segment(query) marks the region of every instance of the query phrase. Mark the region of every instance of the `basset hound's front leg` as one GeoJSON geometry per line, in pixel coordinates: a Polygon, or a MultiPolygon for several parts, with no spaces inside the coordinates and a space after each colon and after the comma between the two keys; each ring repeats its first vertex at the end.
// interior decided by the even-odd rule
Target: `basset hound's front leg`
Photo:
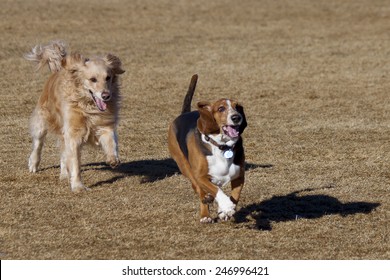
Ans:
{"type": "Polygon", "coordinates": [[[234,215],[236,206],[232,201],[222,190],[222,189],[210,182],[209,178],[205,176],[206,177],[202,177],[198,178],[199,185],[200,185],[204,192],[211,196],[213,198],[214,198],[218,205],[218,217],[222,220],[228,220],[234,215]]]}

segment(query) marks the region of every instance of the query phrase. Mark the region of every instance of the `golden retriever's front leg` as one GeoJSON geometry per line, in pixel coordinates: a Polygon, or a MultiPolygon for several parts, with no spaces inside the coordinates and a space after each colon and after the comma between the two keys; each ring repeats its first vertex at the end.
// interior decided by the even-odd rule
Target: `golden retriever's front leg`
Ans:
{"type": "Polygon", "coordinates": [[[72,191],[75,192],[79,192],[86,189],[81,181],[80,159],[81,149],[81,142],[74,138],[70,137],[65,137],[65,145],[64,158],[61,160],[64,160],[69,178],[72,191]]]}
{"type": "Polygon", "coordinates": [[[67,158],[66,155],[65,144],[62,138],[61,145],[61,152],[60,169],[60,180],[68,179],[68,173],[66,159],[67,158]]]}
{"type": "Polygon", "coordinates": [[[118,154],[118,146],[117,135],[115,130],[108,129],[101,132],[99,139],[99,142],[101,145],[106,155],[106,160],[107,164],[111,166],[112,168],[116,168],[120,163],[119,157],[118,154]]]}

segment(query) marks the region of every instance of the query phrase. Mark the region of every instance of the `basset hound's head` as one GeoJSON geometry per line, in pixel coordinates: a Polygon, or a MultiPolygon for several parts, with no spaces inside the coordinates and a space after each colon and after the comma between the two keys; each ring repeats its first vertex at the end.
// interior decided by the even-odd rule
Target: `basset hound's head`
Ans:
{"type": "Polygon", "coordinates": [[[197,122],[198,127],[199,131],[203,134],[208,135],[222,134],[224,139],[231,140],[237,140],[243,132],[247,125],[246,118],[244,112],[243,106],[236,101],[228,99],[221,99],[213,103],[205,102],[197,102],[198,109],[200,116],[197,122]]]}

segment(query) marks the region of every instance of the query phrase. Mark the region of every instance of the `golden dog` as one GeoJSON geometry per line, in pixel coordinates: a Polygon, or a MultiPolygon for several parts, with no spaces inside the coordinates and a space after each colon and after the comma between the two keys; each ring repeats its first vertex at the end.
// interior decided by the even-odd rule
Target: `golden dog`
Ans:
{"type": "Polygon", "coordinates": [[[37,63],[37,70],[47,65],[52,73],[46,83],[37,105],[31,117],[30,128],[33,145],[32,152],[29,158],[29,172],[37,172],[41,157],[41,153],[45,137],[48,131],[52,132],[58,135],[61,142],[61,179],[69,178],[72,191],[76,192],[86,189],[81,181],[80,160],[81,147],[85,143],[93,143],[101,146],[106,154],[107,162],[113,168],[119,164],[117,134],[116,129],[118,121],[118,116],[120,93],[119,89],[118,76],[124,72],[121,67],[121,62],[119,58],[111,54],[99,57],[88,59],[77,53],[68,54],[64,43],[57,41],[45,46],[35,46],[30,53],[25,55],[26,59],[37,63]]]}

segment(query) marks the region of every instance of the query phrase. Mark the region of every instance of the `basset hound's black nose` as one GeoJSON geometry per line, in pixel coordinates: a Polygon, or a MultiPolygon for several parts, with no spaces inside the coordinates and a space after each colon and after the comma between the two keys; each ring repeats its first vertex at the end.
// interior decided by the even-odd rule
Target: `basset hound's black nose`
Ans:
{"type": "Polygon", "coordinates": [[[240,122],[242,118],[239,114],[235,114],[231,116],[231,120],[234,121],[232,122],[236,124],[240,122]]]}

